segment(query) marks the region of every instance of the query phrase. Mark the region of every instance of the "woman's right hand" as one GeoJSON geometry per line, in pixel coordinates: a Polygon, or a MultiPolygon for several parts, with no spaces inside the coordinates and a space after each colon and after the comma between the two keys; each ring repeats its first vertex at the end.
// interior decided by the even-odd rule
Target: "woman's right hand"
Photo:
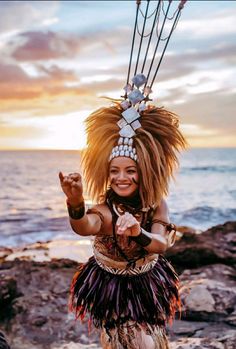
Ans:
{"type": "Polygon", "coordinates": [[[59,172],[59,176],[61,187],[67,198],[68,203],[73,207],[77,207],[84,199],[82,193],[83,195],[82,179],[80,174],[78,173],[73,173],[69,174],[66,176],[61,172],[59,172]]]}

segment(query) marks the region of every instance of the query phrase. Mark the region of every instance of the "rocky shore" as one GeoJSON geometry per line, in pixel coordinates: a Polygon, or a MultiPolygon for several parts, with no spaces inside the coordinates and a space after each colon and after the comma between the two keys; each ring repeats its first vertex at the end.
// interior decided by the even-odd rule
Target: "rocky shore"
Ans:
{"type": "MultiPolygon", "coordinates": [[[[11,249],[0,246],[0,331],[4,333],[12,349],[100,349],[99,335],[94,329],[88,330],[87,323],[75,322],[73,315],[68,312],[68,297],[70,281],[79,263],[84,262],[92,252],[90,242],[59,241],[58,242],[38,243],[28,246],[23,249],[11,249]]],[[[228,222],[224,224],[216,226],[200,234],[192,229],[181,227],[177,228],[181,232],[179,239],[166,255],[180,274],[181,288],[182,312],[177,317],[172,326],[168,328],[171,349],[236,349],[236,222],[228,222]]]]}

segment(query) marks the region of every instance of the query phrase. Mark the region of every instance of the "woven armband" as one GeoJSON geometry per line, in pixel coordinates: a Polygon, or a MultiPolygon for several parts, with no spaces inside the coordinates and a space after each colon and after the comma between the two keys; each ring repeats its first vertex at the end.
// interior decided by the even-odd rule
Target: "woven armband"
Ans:
{"type": "Polygon", "coordinates": [[[146,235],[142,228],[141,229],[140,234],[137,236],[132,236],[132,240],[133,240],[137,243],[143,247],[145,247],[149,245],[151,243],[152,239],[152,238],[146,235]]]}
{"type": "Polygon", "coordinates": [[[75,220],[79,220],[79,219],[83,218],[83,217],[85,214],[85,204],[83,200],[77,207],[72,207],[67,201],[67,205],[68,213],[70,217],[71,218],[75,220]]]}

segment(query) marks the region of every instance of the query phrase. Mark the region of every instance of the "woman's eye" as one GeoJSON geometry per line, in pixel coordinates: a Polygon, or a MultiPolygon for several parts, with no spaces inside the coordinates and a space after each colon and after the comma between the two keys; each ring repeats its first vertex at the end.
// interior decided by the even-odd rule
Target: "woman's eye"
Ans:
{"type": "Polygon", "coordinates": [[[115,170],[110,170],[110,174],[116,174],[118,172],[115,170]]]}
{"type": "Polygon", "coordinates": [[[130,174],[133,174],[137,172],[133,170],[132,170],[130,170],[126,171],[130,174]]]}

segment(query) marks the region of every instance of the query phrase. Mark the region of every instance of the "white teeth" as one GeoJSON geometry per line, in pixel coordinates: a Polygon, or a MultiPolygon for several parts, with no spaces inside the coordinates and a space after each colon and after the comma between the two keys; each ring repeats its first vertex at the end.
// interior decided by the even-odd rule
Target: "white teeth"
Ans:
{"type": "Polygon", "coordinates": [[[129,186],[129,184],[117,184],[118,187],[123,188],[128,188],[129,186]]]}

